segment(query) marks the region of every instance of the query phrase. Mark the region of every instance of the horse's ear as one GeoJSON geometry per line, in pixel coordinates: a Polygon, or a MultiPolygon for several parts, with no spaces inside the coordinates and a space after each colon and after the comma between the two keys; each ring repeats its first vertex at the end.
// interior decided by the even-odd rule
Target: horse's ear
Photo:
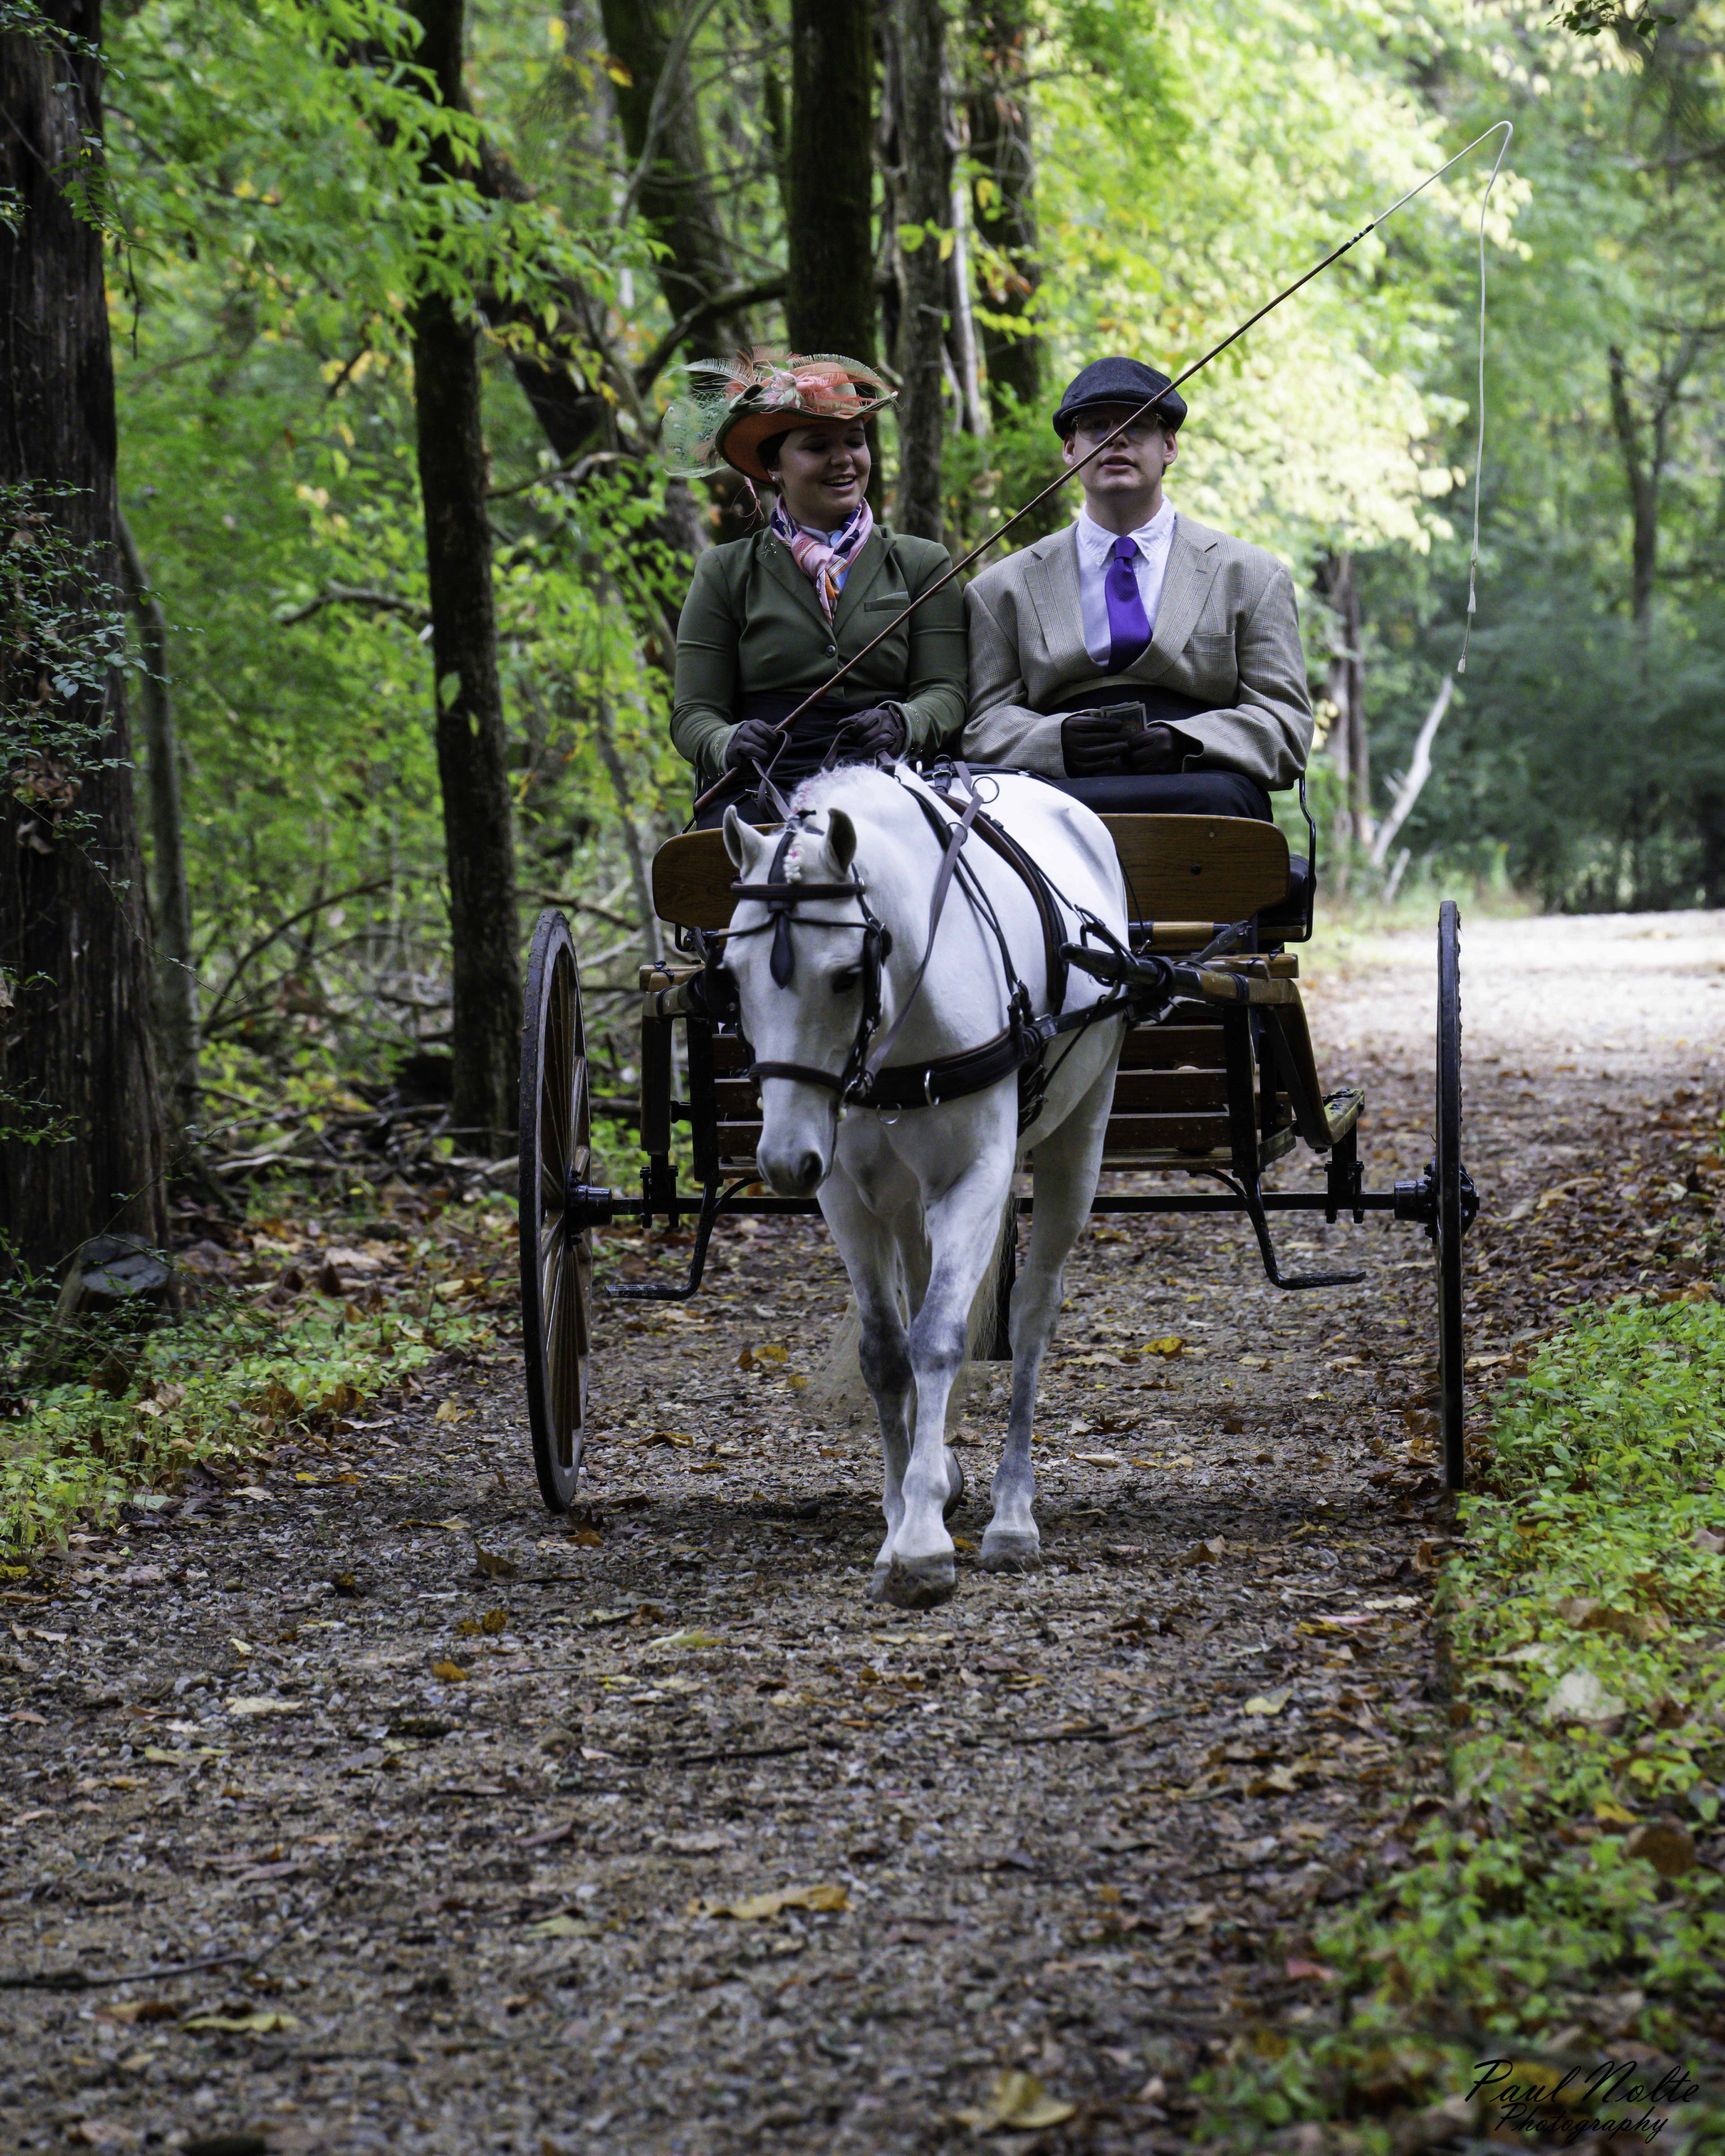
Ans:
{"type": "Polygon", "coordinates": [[[854,823],[846,812],[838,808],[829,812],[828,842],[838,867],[841,872],[848,869],[855,854],[857,840],[854,823]]]}
{"type": "Polygon", "coordinates": [[[734,805],[726,808],[723,821],[722,830],[726,851],[733,865],[740,870],[746,869],[748,862],[750,841],[755,835],[750,827],[742,823],[734,805]]]}

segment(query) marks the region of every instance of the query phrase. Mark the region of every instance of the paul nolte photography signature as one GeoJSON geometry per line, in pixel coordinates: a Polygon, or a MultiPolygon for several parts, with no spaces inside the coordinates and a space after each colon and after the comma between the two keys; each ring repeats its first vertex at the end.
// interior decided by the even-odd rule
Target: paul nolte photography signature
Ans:
{"type": "Polygon", "coordinates": [[[1502,2123],[1574,2143],[1584,2135],[1630,2134],[1652,2143],[1668,2120],[1658,2107],[1690,2102],[1701,2092],[1699,2086],[1682,2066],[1670,2066],[1651,2079],[1643,2061],[1605,2060],[1592,2068],[1574,2067],[1558,2077],[1529,2076],[1523,2064],[1504,2057],[1476,2061],[1476,2080],[1467,2095],[1498,2111],[1502,2123]]]}

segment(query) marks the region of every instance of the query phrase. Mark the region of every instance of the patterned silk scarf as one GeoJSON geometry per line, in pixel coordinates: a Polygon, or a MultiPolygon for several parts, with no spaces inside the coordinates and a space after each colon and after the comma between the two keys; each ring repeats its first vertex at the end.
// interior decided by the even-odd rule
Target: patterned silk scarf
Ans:
{"type": "Polygon", "coordinates": [[[868,501],[861,501],[840,531],[834,543],[824,535],[806,531],[790,518],[781,496],[775,505],[769,528],[784,542],[802,572],[811,580],[824,616],[832,621],[847,569],[866,543],[875,526],[868,501]]]}

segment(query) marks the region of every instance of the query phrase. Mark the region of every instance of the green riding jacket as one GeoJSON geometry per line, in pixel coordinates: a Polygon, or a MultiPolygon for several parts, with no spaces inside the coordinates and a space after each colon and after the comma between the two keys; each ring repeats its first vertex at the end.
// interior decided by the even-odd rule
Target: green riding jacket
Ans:
{"type": "MultiPolygon", "coordinates": [[[[810,581],[770,530],[708,550],[699,557],[678,629],[671,737],[703,788],[721,776],[739,698],[752,693],[814,691],[951,567],[944,547],[876,526],[849,570],[833,624],[827,623],[810,581]]],[[[956,736],[965,722],[968,669],[963,594],[955,581],[927,601],[850,674],[832,693],[852,710],[891,701],[904,710],[910,751],[932,751],[956,736]]]]}

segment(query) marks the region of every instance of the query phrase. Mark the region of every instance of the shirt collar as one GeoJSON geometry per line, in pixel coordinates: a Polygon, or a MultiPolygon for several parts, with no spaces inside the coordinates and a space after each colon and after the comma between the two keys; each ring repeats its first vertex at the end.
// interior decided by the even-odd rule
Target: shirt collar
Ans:
{"type": "MultiPolygon", "coordinates": [[[[1096,522],[1086,509],[1081,511],[1077,520],[1078,544],[1082,558],[1092,563],[1106,562],[1113,552],[1117,536],[1096,522]]],[[[1146,555],[1168,541],[1176,516],[1172,503],[1165,497],[1155,515],[1147,523],[1126,536],[1146,555]]]]}

